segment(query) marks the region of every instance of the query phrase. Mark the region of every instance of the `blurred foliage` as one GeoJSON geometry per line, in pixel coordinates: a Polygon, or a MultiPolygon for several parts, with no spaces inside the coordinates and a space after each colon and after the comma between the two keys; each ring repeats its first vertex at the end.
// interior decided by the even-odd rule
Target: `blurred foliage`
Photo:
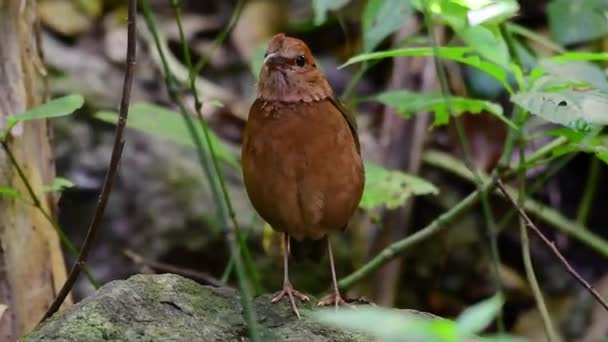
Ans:
{"type": "Polygon", "coordinates": [[[83,106],[84,102],[83,96],[75,94],[52,99],[41,105],[31,109],[23,113],[16,114],[7,116],[6,121],[6,128],[0,131],[0,140],[4,140],[12,129],[20,122],[30,120],[45,119],[64,116],[72,114],[76,110],[83,106]]]}
{"type": "Polygon", "coordinates": [[[371,52],[387,37],[401,26],[403,22],[409,20],[412,14],[412,10],[408,1],[394,0],[369,0],[362,16],[363,46],[363,52],[371,52]]]}
{"type": "MultiPolygon", "coordinates": [[[[129,109],[129,117],[127,121],[127,126],[158,137],[166,139],[179,144],[195,147],[194,143],[191,137],[186,123],[179,114],[164,107],[148,103],[133,103],[129,109]]],[[[240,167],[235,154],[217,136],[214,132],[210,132],[217,156],[225,162],[234,167],[240,167]]],[[[118,117],[118,112],[101,111],[96,113],[95,117],[103,121],[116,124],[118,117]]],[[[198,136],[202,136],[202,127],[196,124],[195,128],[198,132],[198,136]]]]}
{"type": "Polygon", "coordinates": [[[601,38],[608,33],[608,22],[606,19],[605,13],[608,8],[608,3],[603,0],[586,0],[583,2],[575,2],[568,0],[552,0],[547,7],[547,13],[550,26],[553,36],[559,43],[565,45],[589,41],[601,38]]]}
{"type": "Polygon", "coordinates": [[[360,308],[356,310],[344,310],[340,311],[326,310],[318,313],[316,317],[320,322],[350,329],[358,330],[372,335],[378,342],[394,342],[401,341],[406,342],[423,341],[452,342],[470,340],[490,341],[495,342],[501,341],[508,342],[523,341],[523,339],[505,335],[482,337],[475,337],[489,326],[496,317],[500,308],[504,303],[504,298],[496,294],[495,296],[469,307],[454,321],[436,317],[422,313],[383,308],[371,307],[360,308]]]}
{"type": "Polygon", "coordinates": [[[508,73],[502,68],[493,63],[484,60],[474,53],[473,49],[469,47],[448,47],[442,46],[435,49],[431,47],[410,48],[398,49],[362,54],[350,58],[343,66],[347,66],[355,63],[386,58],[400,57],[432,56],[435,54],[440,58],[454,61],[474,67],[492,76],[502,84],[507,91],[512,91],[510,86],[507,82],[508,73]]]}
{"type": "Polygon", "coordinates": [[[388,209],[394,209],[404,204],[407,199],[413,196],[432,194],[436,195],[439,191],[436,187],[427,181],[419,177],[412,176],[399,171],[390,171],[374,164],[370,163],[365,163],[365,186],[363,195],[359,206],[365,209],[373,209],[384,205],[388,209]]]}
{"type": "Polygon", "coordinates": [[[382,93],[370,98],[389,106],[393,107],[407,118],[419,113],[430,112],[436,116],[435,125],[440,125],[447,124],[449,119],[450,114],[457,116],[467,113],[472,114],[491,113],[512,127],[517,128],[514,124],[504,117],[502,108],[499,104],[483,100],[479,100],[461,97],[449,97],[449,99],[444,98],[441,94],[420,94],[411,92],[404,90],[396,90],[382,93]]]}
{"type": "Polygon", "coordinates": [[[332,10],[336,10],[347,4],[351,0],[312,0],[312,4],[314,11],[314,21],[315,25],[319,25],[324,23],[327,18],[327,12],[332,10]]]}
{"type": "Polygon", "coordinates": [[[75,186],[74,183],[67,179],[60,177],[56,177],[53,181],[53,183],[49,185],[44,186],[44,191],[47,192],[60,192],[73,187],[75,186]]]}

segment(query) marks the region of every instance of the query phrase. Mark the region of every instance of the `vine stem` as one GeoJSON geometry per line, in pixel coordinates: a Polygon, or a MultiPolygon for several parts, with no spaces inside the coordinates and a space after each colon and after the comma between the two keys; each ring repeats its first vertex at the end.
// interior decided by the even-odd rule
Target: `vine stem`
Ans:
{"type": "Polygon", "coordinates": [[[100,195],[82,247],[80,253],[59,293],[45,314],[41,321],[43,322],[58,310],[73,287],[82,269],[85,265],[89,254],[96,236],[101,226],[102,219],[116,176],[125,141],[123,135],[127,120],[131,89],[134,73],[134,68],[136,60],[136,22],[137,0],[129,0],[128,5],[128,22],[127,26],[128,30],[127,34],[128,38],[126,58],[126,67],[121,98],[118,121],[116,127],[113,146],[109,168],[106,174],[100,195]]]}

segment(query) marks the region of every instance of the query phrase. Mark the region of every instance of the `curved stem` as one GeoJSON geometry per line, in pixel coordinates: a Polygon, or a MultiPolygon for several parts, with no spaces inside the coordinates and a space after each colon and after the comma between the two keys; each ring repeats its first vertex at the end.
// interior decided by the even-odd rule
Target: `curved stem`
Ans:
{"type": "Polygon", "coordinates": [[[123,85],[118,121],[116,127],[113,148],[109,168],[106,175],[99,198],[79,255],[69,274],[65,283],[57,296],[43,317],[41,323],[57,311],[71,290],[79,275],[82,268],[84,267],[95,238],[100,227],[102,219],[117,172],[125,141],[123,137],[123,133],[127,120],[131,89],[133,78],[136,59],[136,22],[137,0],[129,0],[128,5],[128,38],[126,58],[126,68],[123,85]]]}

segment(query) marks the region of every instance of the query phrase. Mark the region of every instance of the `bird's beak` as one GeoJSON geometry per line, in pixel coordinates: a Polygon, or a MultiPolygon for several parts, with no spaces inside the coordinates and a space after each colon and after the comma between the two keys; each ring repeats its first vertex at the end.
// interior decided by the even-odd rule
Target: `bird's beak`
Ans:
{"type": "Polygon", "coordinates": [[[272,52],[274,53],[270,53],[265,57],[264,62],[268,67],[272,68],[276,68],[287,64],[288,63],[288,59],[279,55],[278,52],[272,52]]]}

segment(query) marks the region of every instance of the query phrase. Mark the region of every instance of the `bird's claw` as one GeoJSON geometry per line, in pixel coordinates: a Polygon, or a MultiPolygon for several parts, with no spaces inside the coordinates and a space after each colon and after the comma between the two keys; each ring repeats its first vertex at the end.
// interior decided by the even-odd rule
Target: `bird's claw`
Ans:
{"type": "Polygon", "coordinates": [[[285,284],[282,291],[278,293],[272,298],[271,303],[276,303],[286,296],[288,297],[293,311],[299,319],[301,318],[295,301],[295,297],[296,297],[303,302],[309,301],[309,297],[298,291],[294,289],[291,284],[285,284]]]}
{"type": "Polygon", "coordinates": [[[337,308],[340,306],[342,306],[350,308],[355,308],[355,306],[351,304],[350,304],[341,297],[339,293],[331,295],[329,298],[320,301],[316,304],[319,306],[326,306],[333,305],[337,308]]]}

